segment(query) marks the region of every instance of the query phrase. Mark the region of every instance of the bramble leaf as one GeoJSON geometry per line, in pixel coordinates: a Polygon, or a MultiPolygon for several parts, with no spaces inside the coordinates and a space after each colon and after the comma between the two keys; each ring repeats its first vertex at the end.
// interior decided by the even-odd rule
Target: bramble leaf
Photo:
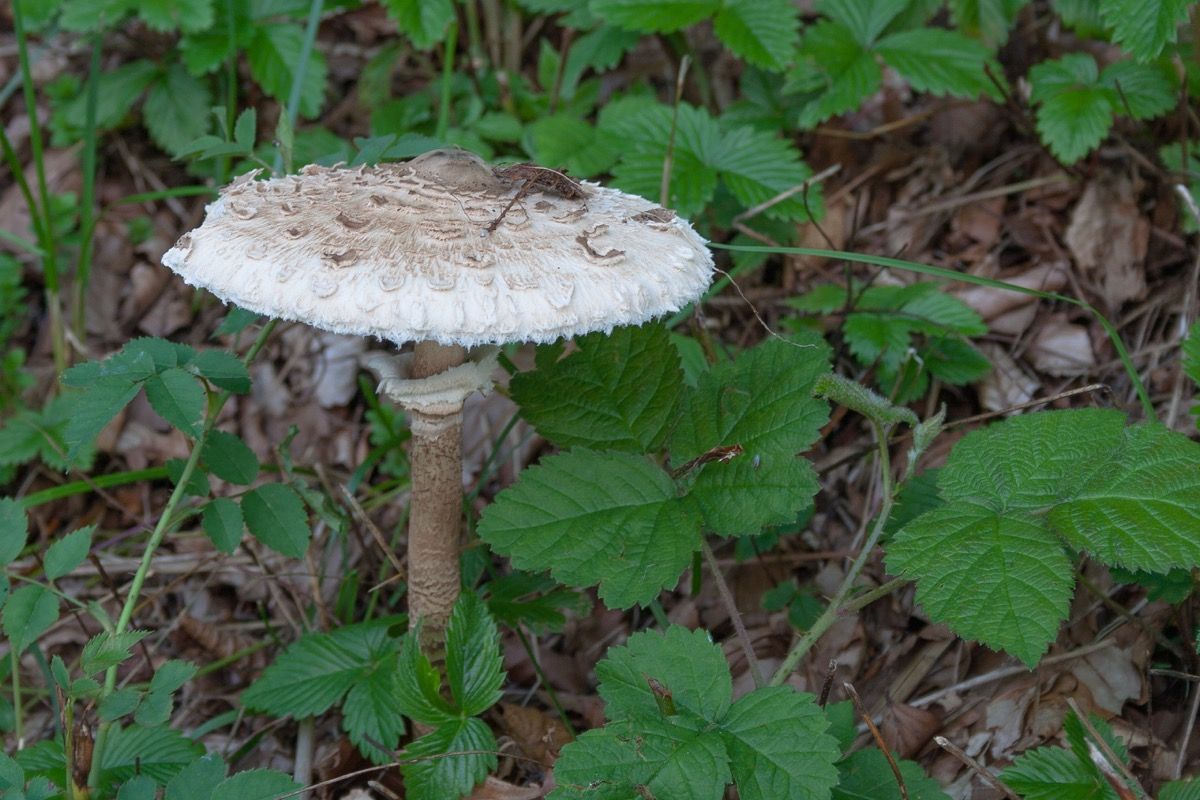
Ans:
{"type": "Polygon", "coordinates": [[[938,492],[945,504],[915,518],[896,533],[886,555],[889,569],[917,580],[917,598],[935,620],[947,622],[960,634],[1013,653],[1032,666],[1052,640],[1066,613],[1074,582],[1066,545],[1111,565],[1163,572],[1200,563],[1200,446],[1156,423],[1126,427],[1123,415],[1115,411],[1086,409],[1032,414],[971,433],[958,443],[938,477],[938,492]]]}
{"type": "MultiPolygon", "coordinates": [[[[840,777],[838,784],[833,790],[832,800],[903,800],[895,776],[884,754],[878,749],[870,748],[855,752],[838,764],[840,777]]],[[[917,763],[907,760],[897,760],[909,800],[949,800],[936,781],[928,777],[917,763]]]]}
{"type": "Polygon", "coordinates": [[[400,767],[405,779],[406,795],[414,800],[440,800],[447,797],[465,797],[496,768],[497,763],[495,738],[489,726],[477,717],[467,717],[442,724],[435,731],[416,740],[405,749],[403,759],[416,759],[400,767]]]}
{"type": "Polygon", "coordinates": [[[419,49],[426,50],[443,40],[447,26],[454,17],[454,11],[451,0],[385,0],[384,4],[390,17],[395,21],[400,29],[413,43],[419,49]]]}
{"type": "Polygon", "coordinates": [[[609,607],[625,608],[637,603],[647,604],[663,588],[674,585],[699,544],[699,517],[690,503],[677,498],[674,482],[653,463],[636,455],[578,450],[553,456],[524,471],[516,484],[505,490],[483,511],[478,528],[481,538],[521,569],[550,570],[560,582],[578,586],[599,585],[600,596],[609,607]]]}
{"type": "Polygon", "coordinates": [[[683,385],[678,356],[663,325],[617,328],[610,334],[591,334],[577,339],[579,350],[553,363],[540,365],[536,371],[517,374],[511,380],[512,395],[523,415],[543,436],[562,447],[587,446],[638,453],[651,453],[661,449],[669,425],[675,418],[683,385]]]}

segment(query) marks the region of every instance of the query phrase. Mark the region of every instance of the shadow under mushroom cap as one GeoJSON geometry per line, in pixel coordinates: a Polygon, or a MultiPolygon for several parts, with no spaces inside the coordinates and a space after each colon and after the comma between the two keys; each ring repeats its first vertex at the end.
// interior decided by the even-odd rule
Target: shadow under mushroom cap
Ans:
{"type": "Polygon", "coordinates": [[[236,179],[207,210],[206,220],[165,254],[162,261],[191,284],[247,309],[333,331],[378,337],[393,342],[428,341],[469,346],[517,341],[541,342],[643,321],[676,310],[699,296],[710,282],[714,264],[702,238],[673,213],[639,197],[587,183],[579,184],[583,196],[573,198],[552,190],[522,192],[523,181],[507,177],[466,151],[436,150],[405,163],[348,169],[307,166],[297,175],[258,182],[253,172],[236,179]]]}

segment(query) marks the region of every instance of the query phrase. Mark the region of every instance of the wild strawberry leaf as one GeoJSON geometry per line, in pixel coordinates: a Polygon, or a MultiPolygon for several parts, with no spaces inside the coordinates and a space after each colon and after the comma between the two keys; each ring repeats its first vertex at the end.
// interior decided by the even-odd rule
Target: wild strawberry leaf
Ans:
{"type": "Polygon", "coordinates": [[[1176,40],[1178,28],[1187,18],[1189,0],[1100,0],[1100,13],[1105,22],[1112,30],[1114,40],[1142,62],[1158,57],[1166,44],[1176,40]]]}
{"type": "Polygon", "coordinates": [[[441,725],[433,732],[415,741],[405,749],[402,757],[409,761],[400,767],[405,779],[406,796],[415,800],[442,800],[449,797],[465,797],[496,768],[497,760],[495,753],[497,746],[493,733],[486,723],[476,717],[468,717],[441,725]]]}
{"type": "Polygon", "coordinates": [[[456,702],[464,715],[474,716],[482,713],[500,700],[500,691],[505,675],[499,644],[499,632],[488,611],[486,604],[474,592],[464,592],[455,605],[446,631],[446,672],[448,685],[456,702]]]}
{"type": "Polygon", "coordinates": [[[723,43],[734,53],[749,63],[767,69],[778,70],[783,68],[790,59],[798,38],[799,22],[796,5],[790,0],[726,0],[714,21],[714,31],[723,43]]]}

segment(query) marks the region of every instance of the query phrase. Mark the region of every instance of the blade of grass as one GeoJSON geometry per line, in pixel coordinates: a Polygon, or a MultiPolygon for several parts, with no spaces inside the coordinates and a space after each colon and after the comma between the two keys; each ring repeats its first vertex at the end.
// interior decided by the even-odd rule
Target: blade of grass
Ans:
{"type": "MultiPolygon", "coordinates": [[[[311,0],[304,33],[304,39],[294,74],[285,112],[289,127],[294,131],[299,115],[299,110],[304,78],[310,61],[324,4],[323,0],[311,0]]],[[[277,175],[284,167],[282,151],[275,153],[274,171],[277,175]]]]}
{"type": "Polygon", "coordinates": [[[444,143],[449,125],[451,103],[452,99],[452,79],[454,75],[458,32],[458,22],[451,22],[447,30],[443,47],[443,73],[441,79],[439,106],[435,137],[440,141],[444,143]]]}
{"type": "MultiPolygon", "coordinates": [[[[1085,301],[1070,296],[1017,285],[995,279],[958,272],[954,270],[917,263],[891,257],[814,248],[792,247],[775,247],[710,243],[709,248],[740,252],[809,256],[842,260],[916,273],[947,280],[1019,293],[1041,299],[1067,303],[1084,309],[1094,316],[1104,329],[1113,346],[1138,397],[1144,413],[1148,419],[1155,419],[1154,408],[1146,389],[1116,328],[1100,311],[1085,301]]],[[[742,270],[734,270],[715,282],[705,294],[703,299],[708,299],[723,290],[742,270]]],[[[667,323],[672,326],[678,324],[692,312],[689,306],[675,314],[667,323]]]]}
{"type": "Polygon", "coordinates": [[[90,275],[96,217],[94,206],[95,198],[97,138],[96,122],[101,54],[102,36],[94,36],[88,79],[82,159],[83,182],[79,206],[80,247],[76,263],[72,315],[72,327],[78,341],[85,341],[86,307],[86,295],[90,275]]]}

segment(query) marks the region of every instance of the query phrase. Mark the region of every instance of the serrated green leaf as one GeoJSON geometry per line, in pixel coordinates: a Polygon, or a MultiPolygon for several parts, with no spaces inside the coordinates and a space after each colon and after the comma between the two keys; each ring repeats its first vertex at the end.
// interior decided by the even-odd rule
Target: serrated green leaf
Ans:
{"type": "Polygon", "coordinates": [[[560,630],[567,620],[565,611],[570,610],[580,615],[586,615],[590,607],[589,599],[580,592],[561,586],[545,575],[533,575],[518,570],[492,579],[486,585],[488,609],[497,623],[510,627],[525,625],[538,634],[560,630]]]}
{"type": "Polygon", "coordinates": [[[257,478],[260,466],[257,456],[241,438],[235,434],[215,430],[210,432],[205,442],[202,457],[205,463],[216,476],[231,483],[239,485],[249,485],[257,478]]]}
{"type": "Polygon", "coordinates": [[[189,662],[176,659],[170,659],[157,668],[151,680],[149,691],[154,692],[162,692],[171,693],[176,691],[195,675],[197,671],[197,667],[189,662]]]}
{"type": "Polygon", "coordinates": [[[133,719],[137,724],[149,727],[166,724],[170,719],[173,708],[173,693],[196,674],[197,668],[189,662],[178,660],[167,660],[155,671],[148,690],[141,700],[133,719]]]}
{"type": "Polygon", "coordinates": [[[204,412],[206,397],[204,390],[194,376],[181,368],[172,367],[148,379],[145,383],[146,396],[152,408],[166,421],[189,436],[195,436],[198,431],[198,424],[204,412]]]}
{"type": "Polygon", "coordinates": [[[95,526],[86,526],[70,533],[57,540],[47,549],[44,560],[45,575],[47,579],[52,581],[64,576],[73,570],[86,558],[91,546],[92,536],[95,526]]]}
{"type": "Polygon", "coordinates": [[[729,50],[750,64],[773,70],[781,70],[791,58],[797,43],[799,22],[796,5],[789,0],[726,0],[714,20],[714,31],[729,50]]]}
{"type": "Polygon", "coordinates": [[[1054,638],[1059,623],[1065,618],[1073,581],[1065,543],[1110,564],[1160,571],[1200,564],[1200,447],[1155,423],[1126,427],[1119,411],[1087,409],[1033,414],[971,433],[958,443],[938,478],[938,491],[946,504],[916,518],[897,533],[887,552],[889,570],[917,578],[918,599],[935,619],[948,622],[960,634],[1009,651],[1032,665],[1054,638]]]}
{"type": "Polygon", "coordinates": [[[720,648],[715,646],[705,630],[691,631],[681,626],[670,626],[664,633],[648,631],[631,636],[625,646],[611,648],[596,669],[600,694],[606,702],[605,715],[612,720],[652,718],[663,716],[647,678],[653,678],[670,692],[677,710],[705,720],[720,720],[726,716],[732,701],[732,684],[727,664],[720,648]]]}
{"type": "Polygon", "coordinates": [[[1103,778],[1091,764],[1082,762],[1071,751],[1055,747],[1041,747],[1023,754],[1000,773],[1001,780],[1028,800],[1115,800],[1116,796],[1103,778]]]}
{"type": "Polygon", "coordinates": [[[141,693],[131,687],[126,687],[117,690],[102,698],[99,704],[99,715],[102,722],[111,722],[132,713],[136,710],[141,699],[141,693]]]}
{"type": "Polygon", "coordinates": [[[216,498],[205,505],[202,515],[202,527],[216,549],[224,554],[232,554],[240,543],[243,534],[244,522],[241,507],[234,501],[228,498],[216,498]]]}
{"type": "Polygon", "coordinates": [[[13,652],[22,653],[58,619],[58,598],[43,586],[36,584],[23,586],[12,593],[4,607],[2,625],[13,652]]]}
{"type": "Polygon", "coordinates": [[[24,464],[37,457],[43,446],[45,440],[44,427],[41,422],[40,415],[33,411],[21,409],[0,427],[0,467],[24,464]]]}
{"type": "Polygon", "coordinates": [[[148,631],[133,630],[119,633],[105,631],[90,639],[84,646],[81,657],[80,670],[84,676],[92,676],[120,663],[129,657],[131,648],[148,635],[148,631]]]}
{"type": "Polygon", "coordinates": [[[387,653],[387,661],[358,680],[349,690],[342,705],[343,715],[343,726],[352,742],[363,756],[378,764],[388,764],[395,760],[394,750],[405,730],[399,694],[395,652],[394,648],[387,653]]]}
{"type": "Polygon", "coordinates": [[[1167,43],[1176,41],[1178,27],[1186,21],[1188,9],[1191,4],[1188,0],[1100,0],[1100,13],[1104,21],[1112,30],[1113,39],[1142,62],[1158,57],[1167,43]]]}
{"type": "Polygon", "coordinates": [[[651,601],[661,589],[674,585],[698,546],[699,518],[690,503],[677,499],[674,482],[659,468],[644,458],[633,455],[576,450],[545,459],[537,466],[525,470],[517,484],[500,493],[479,519],[479,535],[495,549],[510,558],[518,569],[550,570],[560,582],[578,586],[598,585],[604,603],[617,609],[651,601]]]}
{"type": "Polygon", "coordinates": [[[25,510],[18,501],[9,497],[2,497],[0,501],[0,566],[7,565],[17,558],[26,544],[28,532],[28,522],[25,510]]]}
{"type": "Polygon", "coordinates": [[[950,0],[948,4],[955,24],[959,29],[968,35],[979,38],[991,48],[1004,44],[1008,37],[1009,31],[1021,9],[1028,4],[1029,0],[950,0]]]}
{"type": "Polygon", "coordinates": [[[800,128],[811,128],[833,117],[856,108],[882,86],[882,71],[874,55],[857,42],[851,30],[839,23],[829,20],[823,20],[805,30],[799,50],[801,65],[789,75],[791,81],[819,87],[820,91],[801,110],[797,123],[800,128]]]}
{"type": "Polygon", "coordinates": [[[1190,779],[1171,782],[1163,786],[1159,793],[1158,800],[1200,800],[1200,779],[1190,779]]]}
{"type": "Polygon", "coordinates": [[[167,783],[165,790],[165,800],[212,800],[215,789],[224,780],[228,768],[220,757],[214,754],[208,754],[192,762],[167,783]]]}
{"type": "Polygon", "coordinates": [[[664,326],[653,324],[644,326],[616,328],[609,334],[594,333],[578,339],[579,349],[567,357],[513,377],[511,385],[513,399],[520,405],[522,415],[544,436],[562,447],[587,446],[646,454],[661,449],[669,426],[675,419],[682,387],[682,376],[677,356],[664,326]]]}
{"type": "Polygon", "coordinates": [[[817,4],[817,8],[832,20],[851,32],[855,40],[864,47],[869,48],[875,41],[904,10],[909,4],[909,0],[820,0],[817,4]]]}
{"type": "Polygon", "coordinates": [[[203,350],[192,361],[192,368],[216,386],[237,394],[247,394],[251,388],[251,380],[246,367],[240,358],[224,350],[203,350]]]}
{"type": "Polygon", "coordinates": [[[142,775],[138,775],[123,783],[117,793],[116,800],[155,800],[156,796],[157,784],[152,778],[142,775]]]}
{"type": "MultiPolygon", "coordinates": [[[[95,129],[101,132],[114,128],[129,116],[142,94],[158,73],[156,65],[146,60],[137,59],[98,76],[98,99],[95,118],[95,129]]],[[[62,136],[73,139],[82,137],[87,127],[87,89],[81,86],[80,92],[69,101],[55,108],[51,127],[55,128],[56,139],[62,136]]],[[[68,19],[64,13],[63,20],[68,19]]]]}
{"type": "Polygon", "coordinates": [[[954,385],[963,385],[983,379],[991,370],[991,363],[982,353],[969,343],[960,339],[945,337],[933,337],[918,351],[922,364],[932,376],[946,383],[954,385]]]}
{"type": "Polygon", "coordinates": [[[464,797],[497,766],[495,739],[489,727],[478,718],[470,717],[442,725],[435,731],[415,741],[404,751],[403,759],[419,759],[400,766],[405,779],[406,796],[415,800],[440,800],[447,797],[464,797]]]}
{"type": "Polygon", "coordinates": [[[185,32],[203,31],[211,26],[214,21],[213,0],[139,0],[135,4],[139,17],[150,29],[162,32],[179,30],[185,32]]]}
{"type": "Polygon", "coordinates": [[[1036,118],[1036,125],[1040,135],[1055,156],[1065,163],[1073,163],[1102,142],[1112,125],[1114,111],[1118,108],[1119,98],[1114,89],[1099,85],[1098,67],[1092,56],[1084,53],[1073,53],[1054,61],[1045,61],[1030,69],[1031,102],[1040,103],[1036,118]]]}
{"type": "MultiPolygon", "coordinates": [[[[255,322],[260,317],[257,313],[235,306],[229,306],[228,312],[214,332],[214,336],[225,336],[237,334],[255,322]]],[[[248,109],[239,115],[235,129],[241,142],[243,119],[248,119],[249,140],[252,145],[254,140],[255,118],[252,113],[254,109],[248,109]]]]}
{"type": "MultiPolygon", "coordinates": [[[[255,108],[247,108],[238,115],[234,127],[234,140],[238,146],[248,151],[252,150],[257,137],[257,114],[255,108]]],[[[258,314],[233,306],[217,330],[218,334],[236,333],[240,328],[233,330],[223,330],[230,319],[240,317],[247,320],[246,324],[257,318],[258,314]]],[[[232,376],[238,377],[239,373],[233,368],[232,376]]]]}
{"type": "Polygon", "coordinates": [[[24,771],[16,761],[6,754],[0,752],[0,788],[5,789],[22,789],[25,785],[24,771]]]}
{"type": "Polygon", "coordinates": [[[715,14],[722,6],[721,0],[592,0],[589,7],[593,12],[613,24],[644,33],[668,33],[680,30],[715,14]]]}
{"type": "Polygon", "coordinates": [[[454,606],[446,631],[446,672],[447,682],[456,703],[464,715],[477,716],[499,701],[505,675],[499,644],[499,633],[485,603],[474,592],[464,592],[454,606]]]}
{"type": "Polygon", "coordinates": [[[1171,110],[1178,102],[1178,81],[1169,63],[1142,64],[1127,60],[1113,63],[1104,69],[1099,78],[1100,85],[1114,88],[1119,97],[1119,110],[1138,120],[1145,120],[1160,116],[1171,110]]]}
{"type": "Polygon", "coordinates": [[[144,728],[136,725],[124,726],[115,726],[110,727],[101,765],[102,781],[123,781],[137,774],[145,774],[160,783],[165,783],[204,752],[202,745],[187,738],[179,731],[168,727],[144,728]]]}
{"type": "Polygon", "coordinates": [[[460,717],[441,695],[441,676],[421,650],[416,629],[410,629],[401,641],[399,661],[400,665],[397,698],[403,714],[417,722],[433,727],[456,720],[460,717]]]}
{"type": "Polygon", "coordinates": [[[562,72],[560,94],[567,99],[573,98],[584,71],[590,69],[600,72],[609,70],[616,66],[627,52],[634,48],[641,39],[639,33],[614,26],[602,25],[576,39],[572,45],[562,72]]]}
{"type": "Polygon", "coordinates": [[[934,94],[973,98],[983,95],[999,101],[1003,96],[1001,89],[988,77],[987,68],[1000,81],[1004,72],[985,46],[957,32],[934,28],[922,28],[890,34],[877,42],[874,50],[917,90],[934,94]]]}
{"type": "MultiPolygon", "coordinates": [[[[894,773],[883,753],[877,749],[871,748],[853,753],[838,765],[840,776],[838,784],[833,790],[832,800],[902,800],[904,796],[900,792],[894,773]]],[[[919,764],[906,760],[897,760],[909,800],[950,800],[937,783],[926,775],[919,764]]]]}
{"type": "Polygon", "coordinates": [[[91,447],[104,428],[111,422],[140,391],[141,385],[117,378],[105,378],[93,382],[79,398],[76,408],[76,413],[69,418],[64,429],[64,439],[68,447],[67,457],[70,461],[86,448],[91,447]]]}
{"type": "Polygon", "coordinates": [[[401,32],[408,36],[418,49],[428,50],[443,39],[447,27],[454,18],[454,10],[450,0],[383,0],[389,15],[397,24],[401,32]]]}
{"type": "MultiPolygon", "coordinates": [[[[303,46],[304,32],[300,26],[291,24],[269,24],[258,26],[247,48],[247,57],[252,77],[263,89],[280,103],[286,103],[296,75],[303,46]]],[[[303,77],[300,98],[300,114],[306,118],[313,118],[320,112],[325,93],[327,70],[325,59],[318,48],[311,52],[303,77]]]]}
{"type": "Polygon", "coordinates": [[[249,491],[242,497],[241,506],[247,529],[260,541],[280,553],[295,558],[303,558],[307,550],[311,532],[308,523],[308,515],[300,496],[290,487],[280,484],[266,484],[249,491]]]}
{"type": "Polygon", "coordinates": [[[150,88],[143,107],[144,124],[156,143],[171,155],[177,155],[191,142],[208,131],[210,119],[209,109],[212,104],[212,99],[207,85],[189,73],[181,63],[172,63],[150,88]]]}
{"type": "Polygon", "coordinates": [[[267,769],[251,769],[236,774],[226,779],[215,787],[212,797],[217,798],[237,798],[237,800],[274,800],[284,795],[290,795],[301,788],[291,777],[279,771],[267,769]]]}
{"type": "Polygon", "coordinates": [[[539,163],[554,169],[565,169],[574,176],[590,177],[607,170],[614,164],[620,155],[620,150],[604,138],[586,121],[570,113],[560,113],[542,117],[530,123],[526,130],[526,145],[539,163]]]}

